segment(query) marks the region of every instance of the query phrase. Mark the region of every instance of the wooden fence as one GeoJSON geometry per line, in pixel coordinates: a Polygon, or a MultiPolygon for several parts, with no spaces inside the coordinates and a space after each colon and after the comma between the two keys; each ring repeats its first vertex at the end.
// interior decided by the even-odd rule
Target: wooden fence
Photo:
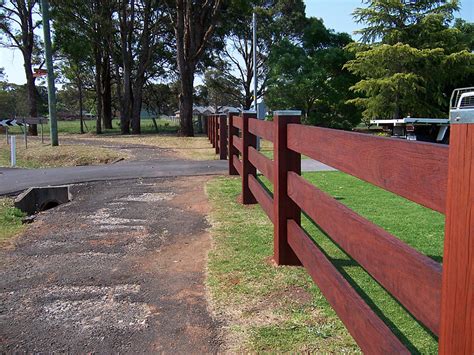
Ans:
{"type": "Polygon", "coordinates": [[[246,204],[259,203],[274,225],[274,260],[279,265],[303,265],[311,276],[363,351],[367,353],[409,353],[406,348],[347,281],[301,227],[301,212],[305,212],[319,227],[409,311],[419,321],[439,338],[439,354],[474,354],[474,346],[474,169],[473,164],[474,124],[451,124],[450,146],[400,140],[302,125],[298,111],[281,111],[275,113],[273,122],[257,120],[254,112],[208,116],[208,137],[222,160],[228,158],[230,175],[240,175],[242,182],[241,203],[246,204]],[[362,217],[301,177],[301,154],[320,161],[339,170],[444,214],[446,219],[443,265],[417,251],[383,229],[362,217]],[[273,162],[256,150],[256,137],[273,142],[274,152],[273,162]],[[257,170],[273,183],[273,197],[262,185],[257,178],[257,170]]]}

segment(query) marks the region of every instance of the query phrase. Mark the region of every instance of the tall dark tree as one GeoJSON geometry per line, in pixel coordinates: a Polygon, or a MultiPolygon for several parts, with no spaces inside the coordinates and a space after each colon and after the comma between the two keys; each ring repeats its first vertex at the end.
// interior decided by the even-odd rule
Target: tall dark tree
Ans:
{"type": "Polygon", "coordinates": [[[356,78],[342,67],[351,56],[343,47],[352,41],[349,35],[344,33],[335,33],[325,27],[321,20],[314,18],[307,19],[307,25],[298,41],[292,41],[288,39],[281,40],[273,49],[269,59],[269,70],[268,89],[265,97],[267,103],[272,110],[289,108],[303,110],[305,123],[336,128],[349,129],[360,123],[360,114],[354,105],[345,102],[353,96],[349,90],[350,86],[356,82],[356,78]]]}
{"type": "Polygon", "coordinates": [[[167,47],[170,41],[167,17],[163,3],[155,0],[136,0],[132,1],[118,1],[118,28],[119,38],[116,42],[120,44],[116,51],[120,53],[119,74],[122,80],[119,87],[121,91],[121,128],[122,134],[130,133],[130,125],[133,134],[139,134],[141,130],[140,125],[140,118],[143,96],[143,89],[148,79],[163,73],[163,62],[169,59],[167,47]]]}
{"type": "MultiPolygon", "coordinates": [[[[38,4],[37,0],[12,0],[10,1],[0,0],[0,34],[3,40],[1,45],[10,48],[16,48],[20,50],[22,54],[24,62],[24,67],[27,84],[27,89],[29,109],[29,117],[38,117],[37,101],[38,94],[35,82],[35,77],[33,73],[33,64],[39,64],[38,52],[39,54],[38,45],[39,40],[35,33],[35,29],[39,27],[40,22],[33,19],[34,14],[38,11],[38,4]]],[[[30,125],[29,130],[30,134],[37,135],[37,125],[30,125]]]]}
{"type": "Polygon", "coordinates": [[[70,34],[74,34],[73,38],[83,38],[89,43],[83,49],[90,57],[93,64],[95,76],[96,104],[96,112],[97,116],[96,125],[96,134],[102,133],[103,125],[106,129],[111,127],[111,100],[107,98],[111,96],[110,81],[110,42],[113,28],[112,23],[112,17],[114,6],[114,0],[68,1],[51,0],[52,10],[53,27],[59,31],[65,30],[70,34]]]}
{"type": "Polygon", "coordinates": [[[222,0],[210,0],[197,2],[190,0],[177,0],[173,1],[168,1],[169,6],[168,10],[171,18],[175,33],[176,47],[176,58],[180,81],[179,105],[180,115],[180,134],[186,136],[194,136],[193,123],[192,124],[193,112],[193,101],[194,79],[197,66],[207,48],[215,30],[220,8],[222,4],[222,0]]]}

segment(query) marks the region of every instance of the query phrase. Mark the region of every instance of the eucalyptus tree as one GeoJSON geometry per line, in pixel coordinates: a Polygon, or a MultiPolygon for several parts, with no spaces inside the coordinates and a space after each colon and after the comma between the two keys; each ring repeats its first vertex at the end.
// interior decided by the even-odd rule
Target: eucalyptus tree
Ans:
{"type": "Polygon", "coordinates": [[[121,131],[123,135],[129,133],[131,128],[132,133],[139,134],[141,130],[140,125],[140,116],[143,98],[143,90],[147,82],[153,78],[158,78],[166,73],[167,69],[166,63],[171,60],[170,48],[173,40],[170,35],[167,9],[163,1],[151,0],[136,0],[132,1],[118,0],[116,22],[117,33],[116,48],[117,55],[115,57],[118,62],[119,68],[117,80],[121,81],[119,86],[121,105],[121,131]]]}
{"type": "Polygon", "coordinates": [[[97,115],[96,126],[96,134],[102,133],[102,127],[111,128],[111,115],[110,50],[113,27],[112,18],[114,7],[113,0],[62,1],[57,0],[52,0],[52,19],[57,38],[61,40],[60,51],[69,56],[76,56],[70,51],[83,50],[79,54],[87,57],[94,68],[94,72],[96,96],[96,111],[97,115]],[[76,40],[80,41],[77,43],[68,43],[76,40]]]}
{"type": "Polygon", "coordinates": [[[221,8],[224,0],[191,1],[193,0],[166,0],[167,10],[175,36],[175,46],[176,60],[180,83],[179,103],[180,119],[180,134],[186,136],[194,136],[193,123],[192,124],[193,112],[193,102],[194,80],[197,67],[209,45],[215,32],[221,8]]]}
{"type": "MultiPolygon", "coordinates": [[[[42,64],[40,45],[40,39],[34,32],[40,25],[40,21],[35,16],[38,12],[38,0],[0,0],[0,45],[3,47],[17,49],[21,51],[23,58],[26,80],[29,110],[28,111],[30,117],[38,117],[38,94],[35,82],[36,79],[33,72],[33,66],[42,64]]],[[[37,135],[37,125],[30,125],[29,130],[30,134],[37,135]]]]}

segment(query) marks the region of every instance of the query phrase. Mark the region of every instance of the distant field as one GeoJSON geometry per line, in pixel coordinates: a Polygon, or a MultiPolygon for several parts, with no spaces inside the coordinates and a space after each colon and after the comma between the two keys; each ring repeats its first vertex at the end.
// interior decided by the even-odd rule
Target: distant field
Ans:
{"type": "MultiPolygon", "coordinates": [[[[75,120],[73,121],[58,121],[58,132],[61,134],[80,134],[80,120],[75,120]]],[[[170,133],[177,132],[179,127],[177,122],[165,119],[156,119],[159,133],[170,133]]],[[[152,119],[142,119],[141,124],[142,134],[152,133],[156,133],[156,132],[152,119]]],[[[102,131],[106,134],[120,133],[120,122],[117,118],[112,121],[113,129],[105,129],[102,131]]],[[[96,128],[96,124],[95,120],[84,120],[85,126],[84,128],[86,133],[95,133],[96,128]]],[[[9,127],[9,133],[14,134],[22,134],[22,131],[20,127],[9,127]]],[[[45,135],[49,135],[50,131],[49,124],[45,124],[43,127],[45,135]]],[[[38,132],[41,133],[41,126],[38,124],[38,132]]]]}

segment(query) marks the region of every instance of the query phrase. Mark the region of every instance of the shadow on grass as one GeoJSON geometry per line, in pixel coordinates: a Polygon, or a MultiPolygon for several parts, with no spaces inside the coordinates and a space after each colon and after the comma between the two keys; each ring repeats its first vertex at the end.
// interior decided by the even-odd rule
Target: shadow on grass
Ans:
{"type": "Polygon", "coordinates": [[[418,322],[402,304],[395,298],[379,283],[355,260],[350,257],[336,242],[332,240],[328,234],[323,230],[307,215],[303,211],[303,214],[310,223],[314,227],[328,240],[340,250],[347,258],[347,259],[332,258],[326,251],[311,235],[306,229],[302,228],[315,244],[348,282],[357,293],[384,323],[391,329],[394,334],[407,348],[411,354],[422,354],[407,337],[402,330],[397,327],[390,318],[388,318],[385,314],[376,304],[373,300],[355,280],[344,269],[344,267],[359,267],[370,276],[372,280],[386,292],[392,300],[398,304],[409,316],[434,338],[438,338],[429,329],[420,322],[418,322]]]}

